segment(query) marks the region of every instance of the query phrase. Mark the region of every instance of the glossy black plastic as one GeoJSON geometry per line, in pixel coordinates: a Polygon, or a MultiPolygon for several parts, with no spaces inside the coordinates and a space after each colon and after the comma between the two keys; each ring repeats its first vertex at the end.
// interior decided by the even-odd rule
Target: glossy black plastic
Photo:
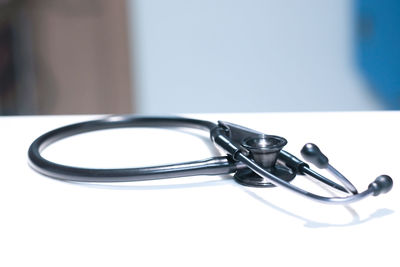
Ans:
{"type": "Polygon", "coordinates": [[[304,159],[313,164],[319,168],[325,168],[328,166],[329,162],[328,158],[324,155],[316,145],[312,143],[308,143],[302,148],[301,153],[304,159]]]}

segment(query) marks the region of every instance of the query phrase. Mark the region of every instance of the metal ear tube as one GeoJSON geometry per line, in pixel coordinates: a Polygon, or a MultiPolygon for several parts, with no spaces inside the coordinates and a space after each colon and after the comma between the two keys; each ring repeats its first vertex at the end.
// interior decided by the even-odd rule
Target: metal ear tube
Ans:
{"type": "Polygon", "coordinates": [[[235,124],[221,121],[217,124],[208,121],[177,117],[141,117],[129,115],[108,117],[103,119],[83,122],[65,126],[46,133],[36,139],[31,145],[28,152],[30,166],[39,173],[57,179],[69,181],[103,183],[137,181],[185,177],[196,175],[215,175],[232,174],[235,181],[244,186],[261,187],[267,187],[280,186],[292,192],[317,201],[330,204],[346,204],[360,200],[370,195],[376,196],[390,191],[393,185],[393,180],[387,175],[381,175],[371,183],[365,191],[359,193],[353,184],[337,170],[330,165],[327,157],[313,144],[306,144],[301,152],[304,158],[320,168],[325,168],[335,176],[341,185],[312,170],[309,165],[283,149],[287,142],[285,138],[273,135],[269,135],[235,124]],[[164,165],[134,168],[104,169],[81,168],[54,163],[42,157],[41,152],[48,146],[64,138],[82,133],[100,130],[127,127],[144,127],[193,128],[209,131],[212,142],[225,151],[227,155],[214,157],[208,159],[164,165]],[[290,183],[298,175],[306,175],[332,188],[346,193],[345,197],[330,197],[318,195],[298,187],[290,183]]]}

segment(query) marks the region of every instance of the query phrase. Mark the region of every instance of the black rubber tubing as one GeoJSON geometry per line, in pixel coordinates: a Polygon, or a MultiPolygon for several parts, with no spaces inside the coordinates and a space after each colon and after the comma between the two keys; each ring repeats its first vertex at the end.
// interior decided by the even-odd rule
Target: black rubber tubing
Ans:
{"type": "Polygon", "coordinates": [[[58,128],[42,135],[35,140],[31,145],[28,152],[29,163],[32,168],[42,174],[56,179],[81,182],[120,182],[137,181],[187,176],[190,175],[210,175],[231,173],[235,171],[235,166],[229,158],[225,157],[216,157],[208,159],[184,163],[158,166],[134,168],[102,169],[73,167],[52,162],[42,157],[41,152],[48,146],[62,139],[79,134],[100,130],[132,127],[193,128],[205,130],[209,132],[218,127],[215,123],[208,121],[178,117],[140,117],[132,115],[122,115],[118,116],[111,116],[101,119],[77,123],[58,128]]]}

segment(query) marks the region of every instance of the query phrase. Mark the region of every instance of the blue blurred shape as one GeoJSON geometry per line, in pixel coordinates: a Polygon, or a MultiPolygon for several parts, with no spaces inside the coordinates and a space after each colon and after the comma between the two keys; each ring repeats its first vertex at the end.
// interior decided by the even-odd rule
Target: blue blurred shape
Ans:
{"type": "Polygon", "coordinates": [[[375,0],[356,0],[357,24],[357,60],[363,74],[372,88],[376,91],[376,93],[385,103],[387,109],[400,109],[400,1],[396,0],[387,0],[383,1],[375,0]]]}

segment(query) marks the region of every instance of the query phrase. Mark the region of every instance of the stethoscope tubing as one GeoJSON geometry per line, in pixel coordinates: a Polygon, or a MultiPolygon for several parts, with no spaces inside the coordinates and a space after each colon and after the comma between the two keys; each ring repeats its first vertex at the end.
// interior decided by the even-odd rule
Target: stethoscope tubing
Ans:
{"type": "Polygon", "coordinates": [[[44,158],[41,153],[46,147],[62,139],[79,134],[101,130],[132,127],[155,127],[192,128],[210,131],[218,125],[208,121],[187,118],[175,117],[142,117],[125,115],[123,116],[112,116],[102,119],[73,124],[56,129],[44,134],[35,140],[29,148],[28,155],[30,166],[41,174],[62,180],[81,182],[125,182],[162,179],[199,175],[220,175],[235,172],[237,164],[225,157],[217,157],[201,160],[175,164],[135,168],[98,169],[73,167],[55,163],[44,158]]]}

